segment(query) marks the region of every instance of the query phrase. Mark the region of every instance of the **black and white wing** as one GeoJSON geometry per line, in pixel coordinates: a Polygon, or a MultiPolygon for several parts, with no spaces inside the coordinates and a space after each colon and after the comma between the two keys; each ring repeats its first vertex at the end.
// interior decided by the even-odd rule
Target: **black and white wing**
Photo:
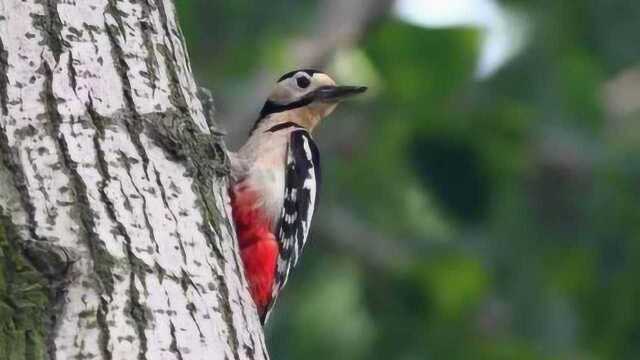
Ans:
{"type": "Polygon", "coordinates": [[[297,263],[300,257],[308,235],[312,218],[317,202],[321,178],[318,150],[312,138],[306,130],[296,130],[291,133],[287,154],[285,176],[285,194],[283,206],[277,232],[280,248],[280,252],[277,264],[276,275],[273,290],[274,300],[280,290],[285,284],[291,271],[297,263]]]}

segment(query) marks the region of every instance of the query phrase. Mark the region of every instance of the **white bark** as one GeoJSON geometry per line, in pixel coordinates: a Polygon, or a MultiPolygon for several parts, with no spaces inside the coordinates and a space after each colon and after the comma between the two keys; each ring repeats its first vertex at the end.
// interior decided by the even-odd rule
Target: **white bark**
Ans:
{"type": "Polygon", "coordinates": [[[263,335],[243,278],[229,214],[224,151],[219,139],[210,133],[207,115],[199,98],[171,0],[0,0],[0,152],[0,209],[17,230],[26,249],[32,242],[68,253],[74,261],[64,279],[65,290],[51,309],[46,358],[54,359],[267,359],[263,335]]]}

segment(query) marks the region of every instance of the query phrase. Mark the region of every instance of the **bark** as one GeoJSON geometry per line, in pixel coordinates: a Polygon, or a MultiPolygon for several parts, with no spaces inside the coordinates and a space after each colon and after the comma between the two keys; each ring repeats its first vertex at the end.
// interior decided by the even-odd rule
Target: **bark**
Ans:
{"type": "Polygon", "coordinates": [[[262,330],[243,278],[227,197],[227,157],[210,115],[210,100],[195,85],[172,1],[168,0],[0,0],[0,359],[267,359],[262,330]]]}

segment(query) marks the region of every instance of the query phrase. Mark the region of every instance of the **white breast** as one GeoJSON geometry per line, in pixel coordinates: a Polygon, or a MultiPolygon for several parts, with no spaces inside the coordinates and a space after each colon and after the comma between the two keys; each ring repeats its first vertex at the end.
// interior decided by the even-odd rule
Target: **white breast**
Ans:
{"type": "Polygon", "coordinates": [[[286,152],[290,135],[290,129],[284,129],[273,133],[269,132],[255,133],[239,151],[238,155],[244,162],[245,173],[239,177],[241,182],[259,195],[255,205],[263,209],[265,213],[271,220],[275,231],[284,201],[286,152]]]}

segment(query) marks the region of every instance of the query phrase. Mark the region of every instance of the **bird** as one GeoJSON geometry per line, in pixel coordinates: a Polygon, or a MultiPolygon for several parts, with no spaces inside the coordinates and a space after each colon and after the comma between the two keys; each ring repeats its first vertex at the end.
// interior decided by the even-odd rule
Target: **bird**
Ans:
{"type": "Polygon", "coordinates": [[[330,76],[321,71],[310,69],[302,69],[289,72],[281,76],[263,106],[246,142],[237,152],[229,155],[231,166],[231,180],[229,190],[231,210],[245,275],[251,296],[256,306],[260,321],[264,325],[273,306],[299,259],[308,237],[313,214],[318,204],[321,179],[320,154],[311,134],[324,118],[331,114],[341,101],[366,91],[365,86],[338,86],[330,76]]]}

